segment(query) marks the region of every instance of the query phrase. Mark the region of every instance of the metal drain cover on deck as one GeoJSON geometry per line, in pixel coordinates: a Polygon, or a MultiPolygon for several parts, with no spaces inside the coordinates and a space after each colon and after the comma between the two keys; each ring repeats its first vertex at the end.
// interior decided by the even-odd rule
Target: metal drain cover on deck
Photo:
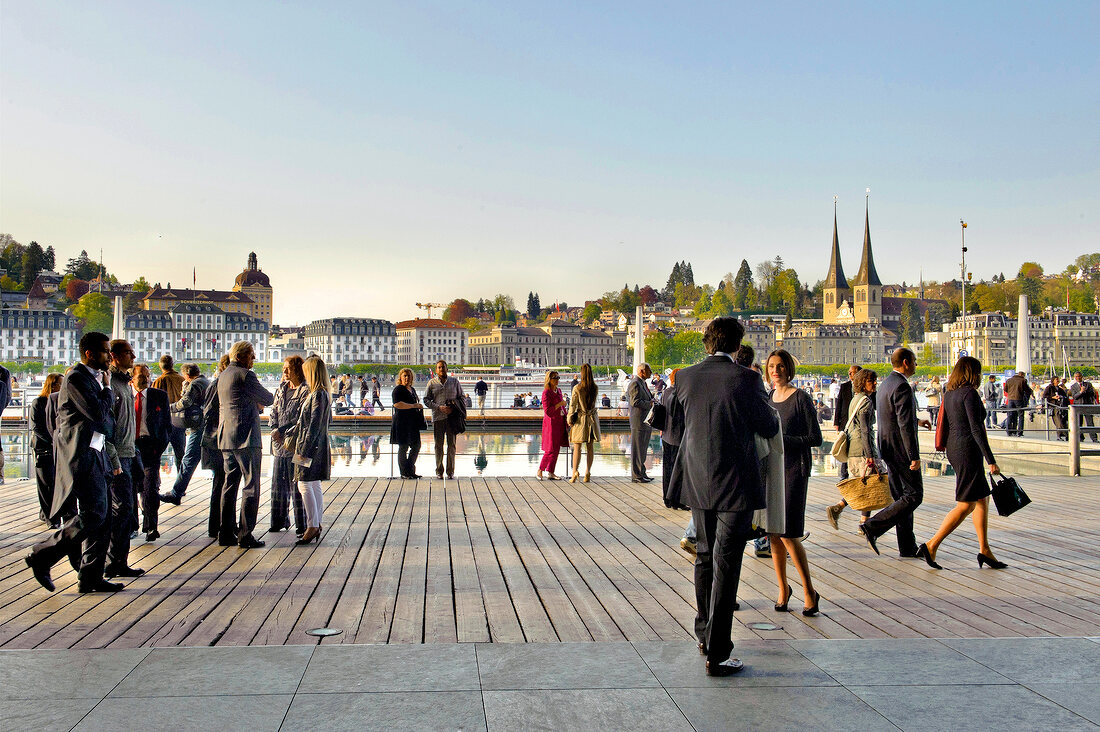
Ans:
{"type": "Polygon", "coordinates": [[[328,637],[337,635],[343,632],[341,629],[327,628],[317,628],[306,631],[307,634],[320,637],[328,637]]]}
{"type": "Polygon", "coordinates": [[[747,627],[751,629],[769,631],[779,630],[783,627],[769,622],[752,622],[754,623],[749,623],[747,627]]]}

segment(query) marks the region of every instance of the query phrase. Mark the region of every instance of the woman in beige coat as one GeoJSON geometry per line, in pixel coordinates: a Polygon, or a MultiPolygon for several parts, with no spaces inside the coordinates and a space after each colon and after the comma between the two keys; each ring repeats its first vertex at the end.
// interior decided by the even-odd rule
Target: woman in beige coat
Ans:
{"type": "Polygon", "coordinates": [[[590,365],[586,363],[582,365],[579,383],[573,388],[567,415],[567,423],[569,427],[569,440],[573,447],[572,474],[569,482],[576,482],[579,472],[582,445],[587,445],[587,466],[583,482],[589,482],[591,469],[594,457],[594,445],[600,438],[600,431],[597,407],[597,389],[590,365]]]}

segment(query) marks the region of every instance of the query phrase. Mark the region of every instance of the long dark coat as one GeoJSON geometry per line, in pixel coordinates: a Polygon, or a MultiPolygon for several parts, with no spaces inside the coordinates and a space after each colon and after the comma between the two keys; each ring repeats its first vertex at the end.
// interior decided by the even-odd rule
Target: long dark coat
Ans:
{"type": "Polygon", "coordinates": [[[60,516],[76,497],[84,491],[94,489],[93,471],[102,470],[106,463],[95,450],[90,449],[93,432],[100,432],[108,440],[113,437],[114,421],[112,414],[114,392],[95,380],[86,366],[78,365],[64,376],[58,398],[57,423],[54,441],[56,467],[54,495],[50,518],[54,519],[60,516]]]}
{"type": "Polygon", "coordinates": [[[319,389],[310,393],[302,403],[297,423],[287,429],[285,439],[294,442],[294,454],[313,459],[309,467],[295,465],[295,480],[302,481],[329,480],[331,472],[331,454],[328,433],[329,424],[331,417],[331,397],[327,391],[319,389]]]}

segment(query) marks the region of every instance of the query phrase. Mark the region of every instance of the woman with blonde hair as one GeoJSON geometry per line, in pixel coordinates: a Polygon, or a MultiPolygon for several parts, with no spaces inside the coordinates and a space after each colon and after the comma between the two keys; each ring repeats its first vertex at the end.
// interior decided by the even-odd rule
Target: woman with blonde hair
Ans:
{"type": "Polygon", "coordinates": [[[582,446],[587,445],[587,461],[584,482],[589,482],[591,469],[594,457],[594,444],[600,440],[600,431],[597,404],[597,389],[590,364],[582,364],[580,380],[573,388],[570,399],[567,418],[569,429],[569,441],[572,445],[572,468],[571,483],[578,480],[582,446]]]}
{"type": "Polygon", "coordinates": [[[421,430],[426,428],[426,421],[423,414],[423,407],[413,386],[414,376],[412,369],[406,367],[400,370],[391,397],[393,408],[391,430],[391,445],[396,444],[398,448],[397,459],[400,476],[404,479],[416,479],[421,477],[415,473],[415,465],[421,446],[421,430]]]}
{"type": "Polygon", "coordinates": [[[322,527],[323,504],[320,482],[330,478],[331,468],[331,455],[328,433],[331,410],[330,382],[324,362],[319,357],[311,356],[303,363],[303,371],[309,392],[302,404],[297,423],[286,431],[283,442],[292,453],[296,476],[306,513],[307,530],[295,545],[306,545],[320,538],[322,527]]]}
{"type": "Polygon", "coordinates": [[[555,371],[549,371],[545,378],[541,404],[544,414],[541,443],[543,454],[537,474],[538,479],[543,479],[543,472],[548,471],[550,481],[559,479],[554,472],[560,451],[565,444],[567,435],[566,418],[566,410],[564,398],[558,386],[559,374],[555,371]]]}
{"type": "Polygon", "coordinates": [[[988,442],[985,427],[986,412],[979,391],[982,369],[980,360],[965,355],[959,359],[952,371],[945,388],[944,399],[943,429],[946,435],[946,454],[956,476],[956,507],[949,512],[934,537],[918,547],[917,554],[933,569],[942,569],[935,560],[939,545],[972,513],[979,545],[977,560],[980,569],[986,563],[993,569],[1001,569],[1008,566],[995,558],[988,542],[988,506],[991,488],[982,465],[983,456],[989,467],[989,472],[995,474],[1000,472],[988,442]]]}
{"type": "Polygon", "coordinates": [[[35,470],[40,506],[40,519],[52,527],[59,526],[60,522],[51,521],[50,517],[53,502],[55,469],[53,443],[53,428],[47,415],[52,411],[56,413],[56,398],[54,408],[50,409],[51,395],[59,392],[63,376],[58,373],[49,373],[39,395],[33,402],[29,418],[29,429],[31,436],[31,446],[35,462],[35,470]]]}

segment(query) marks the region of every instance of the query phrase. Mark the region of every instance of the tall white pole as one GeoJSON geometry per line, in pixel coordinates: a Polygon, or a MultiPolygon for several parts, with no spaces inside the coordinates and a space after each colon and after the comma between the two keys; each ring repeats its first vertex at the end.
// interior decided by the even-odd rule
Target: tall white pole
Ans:
{"type": "Polygon", "coordinates": [[[633,373],[636,373],[639,365],[645,361],[644,344],[643,313],[643,307],[640,305],[636,307],[635,320],[635,341],[633,365],[633,373]]]}
{"type": "Polygon", "coordinates": [[[123,308],[123,299],[121,295],[114,298],[114,306],[112,332],[112,339],[121,339],[125,338],[125,330],[123,308]]]}
{"type": "Polygon", "coordinates": [[[1029,308],[1027,295],[1020,294],[1019,302],[1016,362],[1016,372],[1024,372],[1029,378],[1031,374],[1031,362],[1030,333],[1028,321],[1029,308]]]}

